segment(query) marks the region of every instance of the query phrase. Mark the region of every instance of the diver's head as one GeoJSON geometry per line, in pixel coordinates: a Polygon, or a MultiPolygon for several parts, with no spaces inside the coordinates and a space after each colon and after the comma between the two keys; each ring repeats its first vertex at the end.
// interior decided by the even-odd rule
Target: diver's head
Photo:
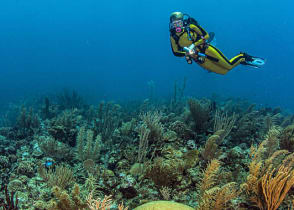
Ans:
{"type": "Polygon", "coordinates": [[[181,12],[173,12],[172,14],[171,12],[170,18],[170,22],[172,22],[176,20],[183,20],[184,14],[181,12]]]}
{"type": "Polygon", "coordinates": [[[177,32],[181,32],[184,26],[184,14],[181,12],[173,12],[170,16],[170,28],[175,30],[177,32]]]}

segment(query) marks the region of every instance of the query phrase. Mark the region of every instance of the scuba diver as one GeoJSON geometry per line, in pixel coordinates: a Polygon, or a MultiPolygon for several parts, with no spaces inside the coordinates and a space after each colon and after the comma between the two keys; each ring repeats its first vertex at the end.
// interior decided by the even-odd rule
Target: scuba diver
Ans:
{"type": "Polygon", "coordinates": [[[192,60],[208,71],[223,75],[225,74],[240,64],[258,68],[264,65],[265,61],[263,58],[255,57],[242,52],[229,60],[224,56],[222,52],[210,43],[214,38],[214,33],[207,33],[198,23],[195,19],[186,14],[179,12],[173,12],[170,17],[170,22],[169,26],[170,32],[170,38],[172,50],[174,55],[180,57],[185,57],[188,64],[192,64],[192,60]]]}

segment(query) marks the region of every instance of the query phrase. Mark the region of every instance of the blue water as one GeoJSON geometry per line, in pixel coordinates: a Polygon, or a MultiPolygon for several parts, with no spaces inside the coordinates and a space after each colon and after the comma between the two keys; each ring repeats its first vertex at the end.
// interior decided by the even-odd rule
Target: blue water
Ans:
{"type": "Polygon", "coordinates": [[[192,1],[182,1],[126,0],[122,1],[98,0],[52,0],[48,1],[32,0],[2,0],[0,6],[0,103],[5,103],[11,100],[36,94],[51,92],[65,88],[72,88],[89,97],[108,100],[142,98],[148,97],[148,82],[152,80],[155,84],[156,97],[171,95],[174,81],[181,82],[186,76],[187,80],[186,94],[200,97],[209,96],[214,93],[229,97],[244,97],[260,105],[280,106],[287,109],[294,109],[293,79],[294,74],[292,65],[294,48],[293,40],[294,22],[292,10],[294,3],[288,0],[282,2],[259,0],[234,1],[230,0],[192,1]],[[256,69],[240,66],[224,76],[208,73],[195,64],[187,65],[184,59],[174,57],[170,48],[168,25],[170,13],[177,10],[183,11],[196,19],[205,30],[215,32],[217,40],[217,47],[229,58],[242,51],[258,56],[265,57],[268,61],[263,69],[256,69]]]}

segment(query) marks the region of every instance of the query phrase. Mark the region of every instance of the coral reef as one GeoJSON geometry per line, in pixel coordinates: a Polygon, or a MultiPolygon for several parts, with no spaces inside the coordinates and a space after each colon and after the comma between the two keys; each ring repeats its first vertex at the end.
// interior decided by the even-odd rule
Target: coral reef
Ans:
{"type": "Polygon", "coordinates": [[[8,118],[4,120],[0,129],[0,182],[2,189],[0,196],[0,208],[13,210],[20,209],[38,210],[99,209],[182,209],[215,210],[230,209],[293,209],[294,163],[294,117],[285,113],[279,108],[258,107],[244,100],[231,98],[227,100],[186,98],[184,94],[185,82],[180,89],[176,84],[173,99],[157,101],[152,92],[152,99],[117,103],[101,101],[97,106],[87,105],[77,93],[64,92],[55,98],[43,97],[27,106],[23,104],[13,106],[14,113],[19,113],[15,123],[10,123],[8,118]]]}

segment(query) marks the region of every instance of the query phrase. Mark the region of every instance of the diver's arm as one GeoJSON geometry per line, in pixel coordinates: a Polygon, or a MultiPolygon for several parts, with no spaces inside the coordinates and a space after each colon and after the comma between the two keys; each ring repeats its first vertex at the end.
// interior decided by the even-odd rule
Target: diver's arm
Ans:
{"type": "Polygon", "coordinates": [[[173,37],[170,37],[172,51],[175,56],[180,57],[184,57],[186,53],[185,52],[180,50],[173,37]]]}
{"type": "Polygon", "coordinates": [[[192,44],[195,44],[193,45],[198,46],[205,43],[207,39],[208,40],[209,39],[209,35],[199,24],[195,25],[194,24],[190,24],[190,28],[194,30],[194,32],[195,30],[197,34],[201,36],[201,38],[192,44]]]}

